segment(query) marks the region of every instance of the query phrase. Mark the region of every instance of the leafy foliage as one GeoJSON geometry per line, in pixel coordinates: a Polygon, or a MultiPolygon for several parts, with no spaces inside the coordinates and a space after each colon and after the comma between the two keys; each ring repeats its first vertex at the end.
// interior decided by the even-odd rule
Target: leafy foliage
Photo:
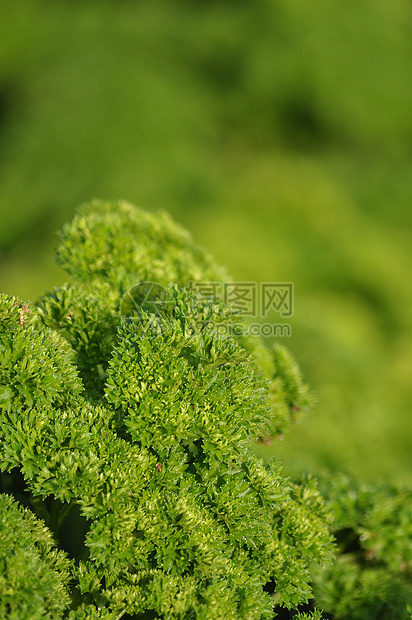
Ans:
{"type": "Polygon", "coordinates": [[[0,569],[0,609],[2,617],[20,620],[43,618],[77,620],[189,620],[242,619],[361,620],[410,619],[412,570],[411,491],[391,486],[367,484],[336,474],[288,479],[275,459],[265,465],[252,448],[284,434],[309,408],[312,398],[287,348],[275,343],[269,350],[248,335],[227,329],[238,316],[218,298],[202,297],[188,282],[222,278],[226,274],[166,215],[148,215],[128,204],[95,202],[82,208],[61,232],[58,257],[71,279],[30,305],[4,293],[0,298],[0,569]],[[142,277],[158,286],[142,289],[142,277]]]}
{"type": "MultiPolygon", "coordinates": [[[[272,357],[260,352],[266,378],[252,354],[230,333],[219,330],[232,315],[219,299],[211,303],[186,287],[186,279],[214,279],[224,273],[168,217],[148,215],[124,203],[94,203],[83,208],[62,231],[58,257],[72,279],[29,307],[9,295],[1,296],[1,350],[0,457],[2,490],[30,508],[56,537],[61,563],[53,567],[71,598],[62,596],[56,608],[46,600],[44,617],[93,618],[149,617],[163,619],[272,618],[277,609],[292,609],[312,598],[310,568],[313,562],[323,566],[331,560],[333,549],[328,526],[329,514],[312,481],[297,486],[284,477],[277,462],[265,466],[250,448],[259,437],[275,434],[290,425],[295,408],[307,405],[308,396],[294,363],[283,349],[274,349],[272,357]],[[171,285],[169,305],[141,308],[123,317],[119,311],[125,288],[144,278],[171,285]]],[[[15,555],[15,540],[7,533],[7,554],[15,555]]],[[[31,588],[36,599],[37,586],[35,572],[31,588]]],[[[31,618],[23,608],[18,618],[31,618]]],[[[1,600],[7,604],[8,584],[1,600]]]]}
{"type": "Polygon", "coordinates": [[[411,432],[412,282],[410,277],[412,210],[411,139],[412,71],[410,3],[406,0],[391,2],[308,2],[304,0],[208,0],[150,0],[109,2],[105,0],[26,0],[20,3],[0,3],[0,289],[29,299],[64,280],[50,260],[55,230],[87,196],[126,196],[135,203],[153,209],[161,205],[194,232],[198,241],[210,249],[240,280],[294,280],[297,305],[288,346],[292,350],[320,401],[310,426],[296,428],[288,442],[273,452],[285,462],[290,457],[305,459],[307,467],[352,468],[352,472],[412,484],[411,432]]]}
{"type": "Polygon", "coordinates": [[[408,489],[402,489],[382,484],[362,483],[342,475],[324,475],[319,477],[320,490],[335,517],[332,529],[338,545],[338,557],[334,564],[321,571],[314,570],[314,590],[317,603],[339,620],[366,620],[373,618],[408,620],[412,603],[412,492],[408,489]]]}
{"type": "Polygon", "coordinates": [[[151,281],[165,285],[176,283],[180,286],[187,285],[190,280],[223,280],[225,274],[224,270],[218,268],[207,253],[193,244],[188,233],[178,225],[165,213],[152,214],[141,210],[123,201],[102,203],[96,200],[81,208],[77,216],[70,222],[64,225],[60,236],[61,242],[57,252],[58,263],[72,276],[81,281],[105,280],[113,287],[120,287],[125,291],[138,281],[151,281]]]}
{"type": "Polygon", "coordinates": [[[27,509],[22,509],[11,497],[1,494],[0,499],[0,616],[5,619],[18,620],[24,618],[36,620],[53,620],[59,618],[69,602],[68,584],[69,580],[69,562],[62,552],[56,550],[50,531],[27,509]]]}

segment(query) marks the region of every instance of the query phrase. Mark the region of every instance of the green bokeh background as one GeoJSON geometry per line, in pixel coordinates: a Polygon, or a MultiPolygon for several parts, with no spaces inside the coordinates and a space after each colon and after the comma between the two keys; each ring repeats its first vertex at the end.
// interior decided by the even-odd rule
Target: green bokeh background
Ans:
{"type": "MultiPolygon", "coordinates": [[[[57,228],[72,215],[76,206],[92,198],[125,199],[150,210],[166,209],[240,281],[295,282],[295,307],[291,337],[283,339],[299,362],[319,401],[313,411],[284,441],[261,451],[309,468],[332,467],[374,479],[412,483],[412,322],[412,6],[409,0],[316,1],[296,0],[117,0],[57,0],[0,0],[0,289],[30,300],[66,278],[52,263],[57,228]]],[[[280,322],[275,313],[268,320],[280,322]]]]}

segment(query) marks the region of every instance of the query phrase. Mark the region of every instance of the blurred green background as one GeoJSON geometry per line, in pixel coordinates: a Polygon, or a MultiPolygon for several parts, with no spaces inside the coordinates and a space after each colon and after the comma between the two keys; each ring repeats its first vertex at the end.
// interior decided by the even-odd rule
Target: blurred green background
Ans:
{"type": "Polygon", "coordinates": [[[318,400],[313,412],[284,440],[265,451],[306,467],[333,467],[374,479],[412,483],[412,340],[411,319],[412,293],[412,6],[409,0],[362,0],[339,2],[332,0],[208,0],[97,0],[0,0],[0,289],[30,300],[66,278],[52,263],[57,228],[74,213],[75,207],[92,198],[125,199],[148,209],[166,209],[240,281],[294,281],[295,305],[291,337],[283,339],[298,361],[318,400]]]}

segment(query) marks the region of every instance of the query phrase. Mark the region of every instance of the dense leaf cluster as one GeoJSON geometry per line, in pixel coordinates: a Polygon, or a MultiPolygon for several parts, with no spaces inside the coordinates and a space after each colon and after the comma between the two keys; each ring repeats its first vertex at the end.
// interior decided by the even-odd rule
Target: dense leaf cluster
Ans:
{"type": "MultiPolygon", "coordinates": [[[[1,296],[0,465],[6,510],[19,514],[20,539],[7,530],[9,519],[3,519],[7,556],[21,557],[27,546],[38,567],[17,599],[9,599],[16,580],[11,568],[4,572],[0,595],[6,618],[119,618],[127,614],[135,618],[184,619],[272,619],[276,608],[294,608],[311,598],[310,564],[328,564],[332,555],[331,536],[327,529],[328,513],[314,485],[296,485],[283,476],[277,463],[265,466],[251,449],[252,441],[282,432],[309,401],[297,369],[281,347],[270,355],[250,342],[258,358],[247,350],[247,339],[218,328],[232,317],[220,300],[206,300],[187,287],[187,280],[211,280],[225,275],[167,216],[151,216],[123,203],[111,204],[95,202],[84,208],[62,231],[58,259],[72,277],[70,283],[49,293],[30,307],[10,296],[1,296]],[[126,288],[147,279],[171,288],[169,303],[148,308],[143,304],[125,317],[118,311],[126,288]],[[54,535],[59,552],[35,546],[44,527],[30,512],[21,512],[10,496],[36,513],[54,535]],[[44,591],[54,579],[63,594],[50,603],[44,591]]],[[[17,579],[25,581],[23,566],[17,579]]]]}
{"type": "Polygon", "coordinates": [[[162,205],[196,232],[197,240],[219,256],[239,277],[251,280],[294,279],[297,311],[292,319],[293,349],[320,401],[310,424],[297,429],[277,453],[285,463],[289,458],[305,459],[306,467],[352,468],[361,475],[412,484],[411,420],[412,384],[411,278],[412,192],[412,89],[409,81],[412,71],[410,3],[405,0],[390,2],[317,2],[281,0],[151,0],[107,2],[102,0],[1,2],[0,46],[0,289],[29,299],[58,281],[48,258],[56,229],[86,195],[128,196],[133,202],[151,207],[162,205]]]}
{"type": "Polygon", "coordinates": [[[62,552],[56,550],[51,533],[29,510],[20,508],[9,495],[1,494],[0,502],[0,617],[15,620],[23,618],[34,620],[50,620],[59,618],[70,601],[67,589],[69,574],[69,562],[62,552]]]}
{"type": "Polygon", "coordinates": [[[167,215],[150,215],[125,203],[91,202],[62,228],[58,258],[71,280],[30,305],[6,294],[0,298],[0,616],[14,620],[60,619],[77,620],[206,620],[321,619],[320,606],[332,620],[406,620],[411,617],[412,536],[411,491],[362,484],[340,475],[295,480],[286,477],[277,461],[265,465],[252,449],[256,441],[265,442],[281,436],[308,408],[311,399],[297,366],[284,347],[264,348],[257,340],[227,328],[239,317],[217,297],[210,299],[197,293],[189,282],[222,280],[227,275],[167,215]]]}
{"type": "Polygon", "coordinates": [[[320,489],[335,517],[332,529],[338,546],[337,562],[321,571],[314,570],[314,592],[318,604],[335,617],[344,620],[368,620],[374,618],[385,620],[405,620],[412,617],[412,492],[408,489],[401,489],[383,484],[361,483],[342,474],[327,475],[318,476],[320,489]]]}

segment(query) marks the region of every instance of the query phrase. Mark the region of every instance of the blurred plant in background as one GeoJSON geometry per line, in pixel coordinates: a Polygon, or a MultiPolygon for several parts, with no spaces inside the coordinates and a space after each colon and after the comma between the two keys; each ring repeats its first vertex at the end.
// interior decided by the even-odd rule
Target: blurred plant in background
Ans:
{"type": "Polygon", "coordinates": [[[406,0],[392,2],[308,3],[301,0],[223,0],[204,3],[195,0],[81,1],[24,0],[0,6],[0,289],[30,299],[55,283],[58,273],[47,268],[55,241],[54,232],[78,204],[95,197],[127,199],[149,209],[166,208],[240,280],[295,282],[295,313],[287,345],[295,355],[319,400],[313,415],[292,432],[286,443],[261,449],[301,467],[334,467],[396,482],[411,482],[412,337],[410,315],[412,300],[411,266],[412,192],[412,8],[406,0]]]}

